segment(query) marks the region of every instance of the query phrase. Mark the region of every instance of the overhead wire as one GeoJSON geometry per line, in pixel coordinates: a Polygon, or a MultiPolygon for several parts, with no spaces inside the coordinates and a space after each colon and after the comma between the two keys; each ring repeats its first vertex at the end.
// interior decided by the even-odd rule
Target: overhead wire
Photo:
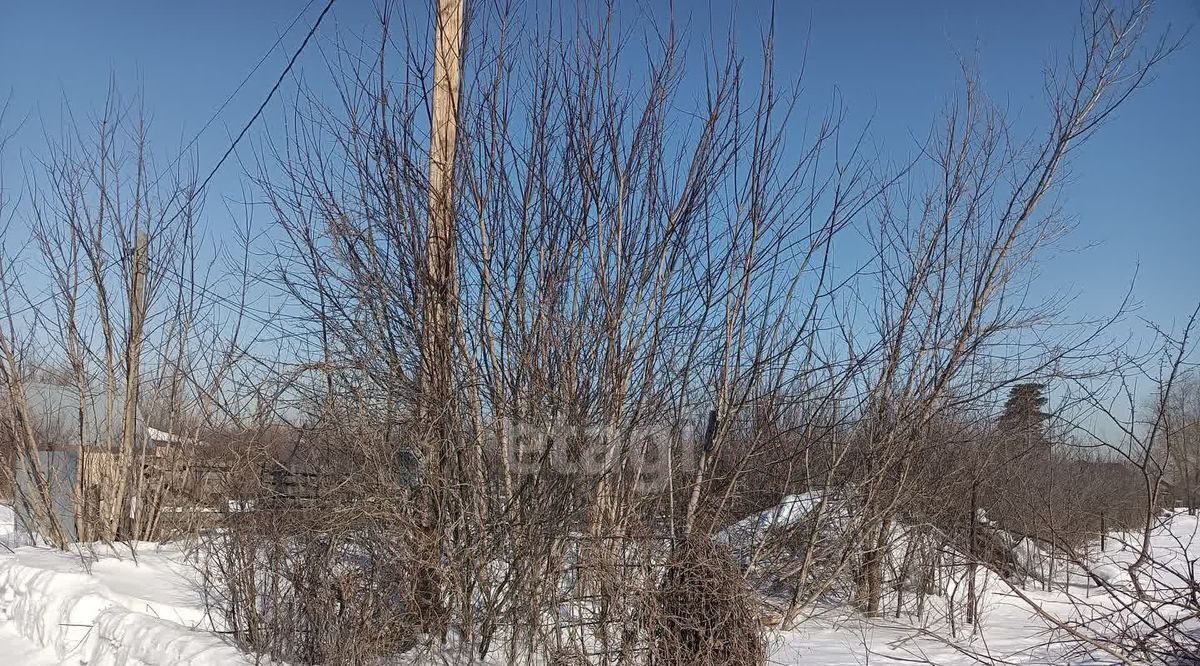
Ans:
{"type": "Polygon", "coordinates": [[[197,195],[202,192],[223,164],[234,151],[239,143],[263,112],[290,72],[298,59],[319,28],[320,25],[334,4],[336,0],[328,0],[322,11],[295,52],[263,101],[203,181],[195,193],[197,195]]]}
{"type": "Polygon", "coordinates": [[[275,51],[296,25],[308,12],[315,0],[309,0],[302,10],[298,13],[281,33],[272,45],[262,56],[242,79],[235,89],[229,94],[187,144],[182,147],[173,161],[164,172],[164,174],[173,169],[187,152],[193,147],[208,128],[212,125],[275,51]]]}

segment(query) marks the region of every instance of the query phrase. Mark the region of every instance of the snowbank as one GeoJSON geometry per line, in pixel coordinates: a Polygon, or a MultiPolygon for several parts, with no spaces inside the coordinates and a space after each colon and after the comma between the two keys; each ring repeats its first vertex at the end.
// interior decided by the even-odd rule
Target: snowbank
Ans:
{"type": "Polygon", "coordinates": [[[97,555],[83,550],[73,553],[26,546],[0,555],[0,621],[37,646],[49,649],[63,663],[80,663],[92,666],[208,666],[250,664],[254,662],[206,628],[198,594],[184,571],[183,552],[172,548],[161,549],[146,543],[135,557],[102,549],[97,555]]]}
{"type": "Polygon", "coordinates": [[[770,529],[781,529],[795,524],[807,518],[824,500],[824,492],[815,491],[794,495],[785,496],[779,504],[760,512],[745,517],[715,535],[717,543],[757,543],[770,529]]]}

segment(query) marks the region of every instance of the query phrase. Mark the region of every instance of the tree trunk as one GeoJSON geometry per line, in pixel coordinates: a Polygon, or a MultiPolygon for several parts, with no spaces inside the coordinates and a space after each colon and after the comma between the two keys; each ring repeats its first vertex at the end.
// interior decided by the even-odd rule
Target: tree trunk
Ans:
{"type": "Polygon", "coordinates": [[[882,572],[887,536],[890,529],[890,520],[886,518],[881,518],[876,526],[867,531],[867,546],[864,550],[862,564],[857,589],[858,604],[863,610],[867,616],[874,617],[881,615],[882,572]]]}
{"type": "Polygon", "coordinates": [[[977,602],[976,593],[977,553],[976,545],[978,520],[977,516],[978,508],[978,483],[974,482],[972,486],[970,502],[968,558],[968,582],[966,617],[967,624],[975,624],[975,614],[977,602]]]}

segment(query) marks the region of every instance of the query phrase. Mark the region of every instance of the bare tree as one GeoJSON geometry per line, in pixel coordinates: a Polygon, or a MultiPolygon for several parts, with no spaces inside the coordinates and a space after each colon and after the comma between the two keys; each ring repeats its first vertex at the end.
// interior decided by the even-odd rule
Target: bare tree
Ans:
{"type": "Polygon", "coordinates": [[[190,180],[154,170],[138,108],[119,98],[114,88],[94,126],[73,126],[62,139],[47,137],[47,157],[29,166],[29,188],[19,221],[31,241],[25,251],[5,261],[0,277],[4,300],[4,331],[0,336],[8,410],[6,424],[25,463],[36,468],[37,451],[64,446],[78,451],[80,476],[75,499],[82,540],[144,539],[158,534],[160,513],[187,460],[201,401],[192,382],[200,378],[191,346],[207,334],[201,292],[205,286],[195,227],[198,205],[190,180]],[[153,447],[150,427],[162,432],[167,447],[153,447]],[[150,425],[144,417],[153,412],[157,419],[150,425]]]}

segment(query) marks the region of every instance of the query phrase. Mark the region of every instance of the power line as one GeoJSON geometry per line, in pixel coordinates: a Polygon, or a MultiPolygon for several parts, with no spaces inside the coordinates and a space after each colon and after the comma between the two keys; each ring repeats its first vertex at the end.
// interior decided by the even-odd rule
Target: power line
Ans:
{"type": "Polygon", "coordinates": [[[265,109],[292,69],[299,57],[318,29],[321,23],[332,7],[336,0],[329,0],[298,48],[289,61],[264,100],[204,180],[196,191],[197,195],[203,191],[216,173],[236,148],[238,144],[265,109]]]}
{"type": "Polygon", "coordinates": [[[280,45],[284,39],[307,12],[315,0],[310,0],[280,34],[273,44],[263,55],[235,88],[225,99],[188,143],[182,148],[163,174],[164,175],[176,166],[185,154],[193,147],[203,134],[215,121],[280,45]]]}

